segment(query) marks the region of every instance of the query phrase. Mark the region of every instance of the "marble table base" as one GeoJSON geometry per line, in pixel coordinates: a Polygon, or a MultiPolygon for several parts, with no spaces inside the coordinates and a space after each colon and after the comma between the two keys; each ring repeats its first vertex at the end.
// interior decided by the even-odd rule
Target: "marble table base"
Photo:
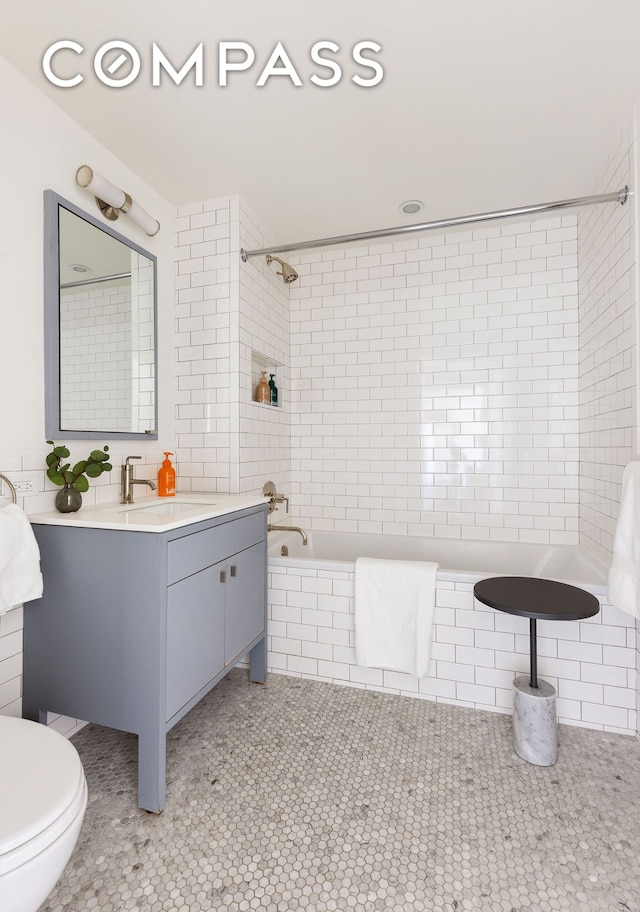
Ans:
{"type": "Polygon", "coordinates": [[[514,747],[517,754],[524,760],[534,765],[547,766],[553,765],[557,759],[556,691],[547,681],[538,680],[538,688],[531,688],[528,677],[522,676],[514,679],[513,723],[514,747]]]}

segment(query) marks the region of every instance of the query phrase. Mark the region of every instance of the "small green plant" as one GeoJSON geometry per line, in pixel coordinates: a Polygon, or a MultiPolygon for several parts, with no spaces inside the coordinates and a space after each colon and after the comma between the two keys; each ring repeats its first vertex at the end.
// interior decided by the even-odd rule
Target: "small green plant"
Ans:
{"type": "Polygon", "coordinates": [[[89,490],[89,483],[88,478],[97,478],[104,472],[112,471],[112,466],[109,462],[108,446],[104,445],[103,450],[93,450],[87,459],[79,461],[72,468],[69,462],[63,463],[70,455],[69,449],[64,445],[56,446],[53,440],[47,440],[54,449],[46,456],[47,470],[47,476],[51,482],[59,486],[72,485],[78,492],[83,493],[89,490]]]}

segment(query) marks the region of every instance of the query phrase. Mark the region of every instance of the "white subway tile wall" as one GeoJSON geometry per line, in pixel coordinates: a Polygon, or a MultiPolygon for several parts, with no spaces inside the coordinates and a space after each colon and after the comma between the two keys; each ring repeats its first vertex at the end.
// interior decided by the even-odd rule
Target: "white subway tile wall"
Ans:
{"type": "MultiPolygon", "coordinates": [[[[240,347],[239,402],[239,492],[261,491],[266,480],[272,480],[280,492],[289,495],[291,480],[289,373],[290,355],[289,328],[289,288],[276,273],[275,265],[267,266],[264,256],[250,258],[246,264],[241,263],[239,251],[263,248],[272,243],[245,202],[240,200],[239,240],[232,240],[232,259],[238,264],[239,276],[240,347]],[[252,352],[262,357],[266,362],[279,365],[275,372],[274,381],[278,390],[278,406],[254,403],[252,352]]],[[[279,507],[272,520],[282,519],[284,507],[279,507]]]]}
{"type": "Polygon", "coordinates": [[[245,203],[235,196],[179,208],[177,224],[176,354],[178,371],[177,423],[178,457],[185,490],[231,492],[260,490],[267,479],[273,480],[279,489],[287,491],[290,480],[290,413],[287,402],[289,351],[289,304],[287,288],[261,257],[251,258],[246,265],[241,262],[240,249],[260,248],[270,242],[245,203]],[[252,402],[252,351],[260,352],[267,360],[283,365],[281,376],[276,377],[281,405],[277,409],[252,402]]]}
{"type": "Polygon", "coordinates": [[[60,339],[61,363],[73,364],[73,370],[60,372],[62,426],[86,430],[121,431],[125,429],[137,432],[155,429],[154,385],[154,327],[153,264],[144,256],[132,251],[129,278],[65,288],[60,301],[60,339]],[[101,417],[96,425],[96,413],[101,417]]]}
{"type": "Polygon", "coordinates": [[[154,303],[154,278],[153,263],[144,255],[131,251],[131,293],[132,301],[131,324],[132,377],[131,384],[131,426],[135,431],[148,430],[156,431],[157,422],[154,396],[156,383],[155,370],[155,347],[156,343],[154,303]]]}
{"type": "Polygon", "coordinates": [[[100,423],[105,430],[116,430],[121,426],[131,427],[132,375],[131,326],[131,293],[130,282],[100,284],[66,289],[60,295],[60,346],[61,364],[73,364],[73,370],[62,370],[60,380],[61,404],[61,420],[64,427],[75,427],[90,430],[96,427],[96,411],[101,415],[100,423]]]}
{"type": "Polygon", "coordinates": [[[301,279],[291,290],[292,484],[297,515],[317,529],[568,544],[578,542],[578,337],[577,218],[565,216],[527,222],[504,222],[474,230],[357,248],[310,252],[294,260],[301,279]]]}
{"type": "Polygon", "coordinates": [[[233,355],[237,318],[232,312],[230,238],[238,219],[238,201],[235,196],[179,207],[176,225],[176,315],[175,326],[176,384],[176,458],[180,467],[180,487],[181,491],[235,492],[232,445],[231,404],[234,395],[233,355]]]}
{"type": "Polygon", "coordinates": [[[21,716],[22,708],[22,649],[23,609],[20,607],[0,615],[0,714],[6,715],[21,716]]]}
{"type": "MultiPolygon", "coordinates": [[[[579,221],[579,315],[580,337],[579,361],[580,393],[580,536],[582,546],[607,564],[610,560],[620,501],[623,467],[637,455],[637,423],[635,293],[635,211],[633,197],[624,206],[604,205],[585,210],[579,221]]],[[[603,193],[618,190],[626,185],[637,187],[632,165],[635,159],[632,133],[624,130],[596,192],[603,193]]]]}
{"type": "MultiPolygon", "coordinates": [[[[405,674],[355,665],[353,595],[355,573],[351,571],[284,566],[269,566],[269,626],[268,647],[269,671],[506,713],[512,712],[512,678],[529,672],[529,633],[528,620],[497,612],[475,601],[472,582],[438,579],[436,594],[436,610],[432,658],[428,675],[421,679],[405,674]]],[[[563,723],[627,734],[636,733],[636,635],[634,619],[605,603],[597,616],[581,622],[538,622],[538,672],[556,688],[558,719],[563,723]]]]}

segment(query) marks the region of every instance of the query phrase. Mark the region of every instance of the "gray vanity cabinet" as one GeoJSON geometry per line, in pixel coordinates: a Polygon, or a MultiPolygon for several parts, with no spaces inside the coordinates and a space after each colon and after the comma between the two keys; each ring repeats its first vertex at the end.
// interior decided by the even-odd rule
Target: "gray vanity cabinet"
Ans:
{"type": "Polygon", "coordinates": [[[166,532],[127,531],[33,523],[40,549],[44,583],[44,597],[25,606],[23,716],[37,720],[50,711],[138,734],[138,805],[156,813],[164,807],[166,733],[249,651],[251,680],[264,682],[266,674],[266,506],[260,505],[166,532]]]}
{"type": "MultiPolygon", "coordinates": [[[[264,629],[264,543],[260,542],[233,554],[227,560],[213,563],[168,585],[167,604],[167,721],[189,702],[225,667],[237,659],[264,629]]],[[[177,544],[189,548],[190,540],[186,537],[177,544]]],[[[173,576],[170,544],[169,565],[170,580],[173,576]]],[[[208,532],[194,533],[206,536],[208,532]]]]}
{"type": "Polygon", "coordinates": [[[168,587],[167,606],[167,702],[166,713],[168,720],[207,685],[224,667],[225,594],[221,588],[214,565],[168,587]]]}

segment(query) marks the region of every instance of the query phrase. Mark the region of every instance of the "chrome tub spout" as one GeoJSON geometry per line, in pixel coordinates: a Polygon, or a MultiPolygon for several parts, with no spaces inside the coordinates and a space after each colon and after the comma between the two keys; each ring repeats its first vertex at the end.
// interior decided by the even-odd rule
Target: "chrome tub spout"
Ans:
{"type": "Polygon", "coordinates": [[[267,532],[276,531],[293,531],[298,533],[301,535],[303,544],[305,547],[307,544],[307,536],[303,529],[299,527],[293,526],[284,526],[272,524],[267,524],[267,532]]]}

